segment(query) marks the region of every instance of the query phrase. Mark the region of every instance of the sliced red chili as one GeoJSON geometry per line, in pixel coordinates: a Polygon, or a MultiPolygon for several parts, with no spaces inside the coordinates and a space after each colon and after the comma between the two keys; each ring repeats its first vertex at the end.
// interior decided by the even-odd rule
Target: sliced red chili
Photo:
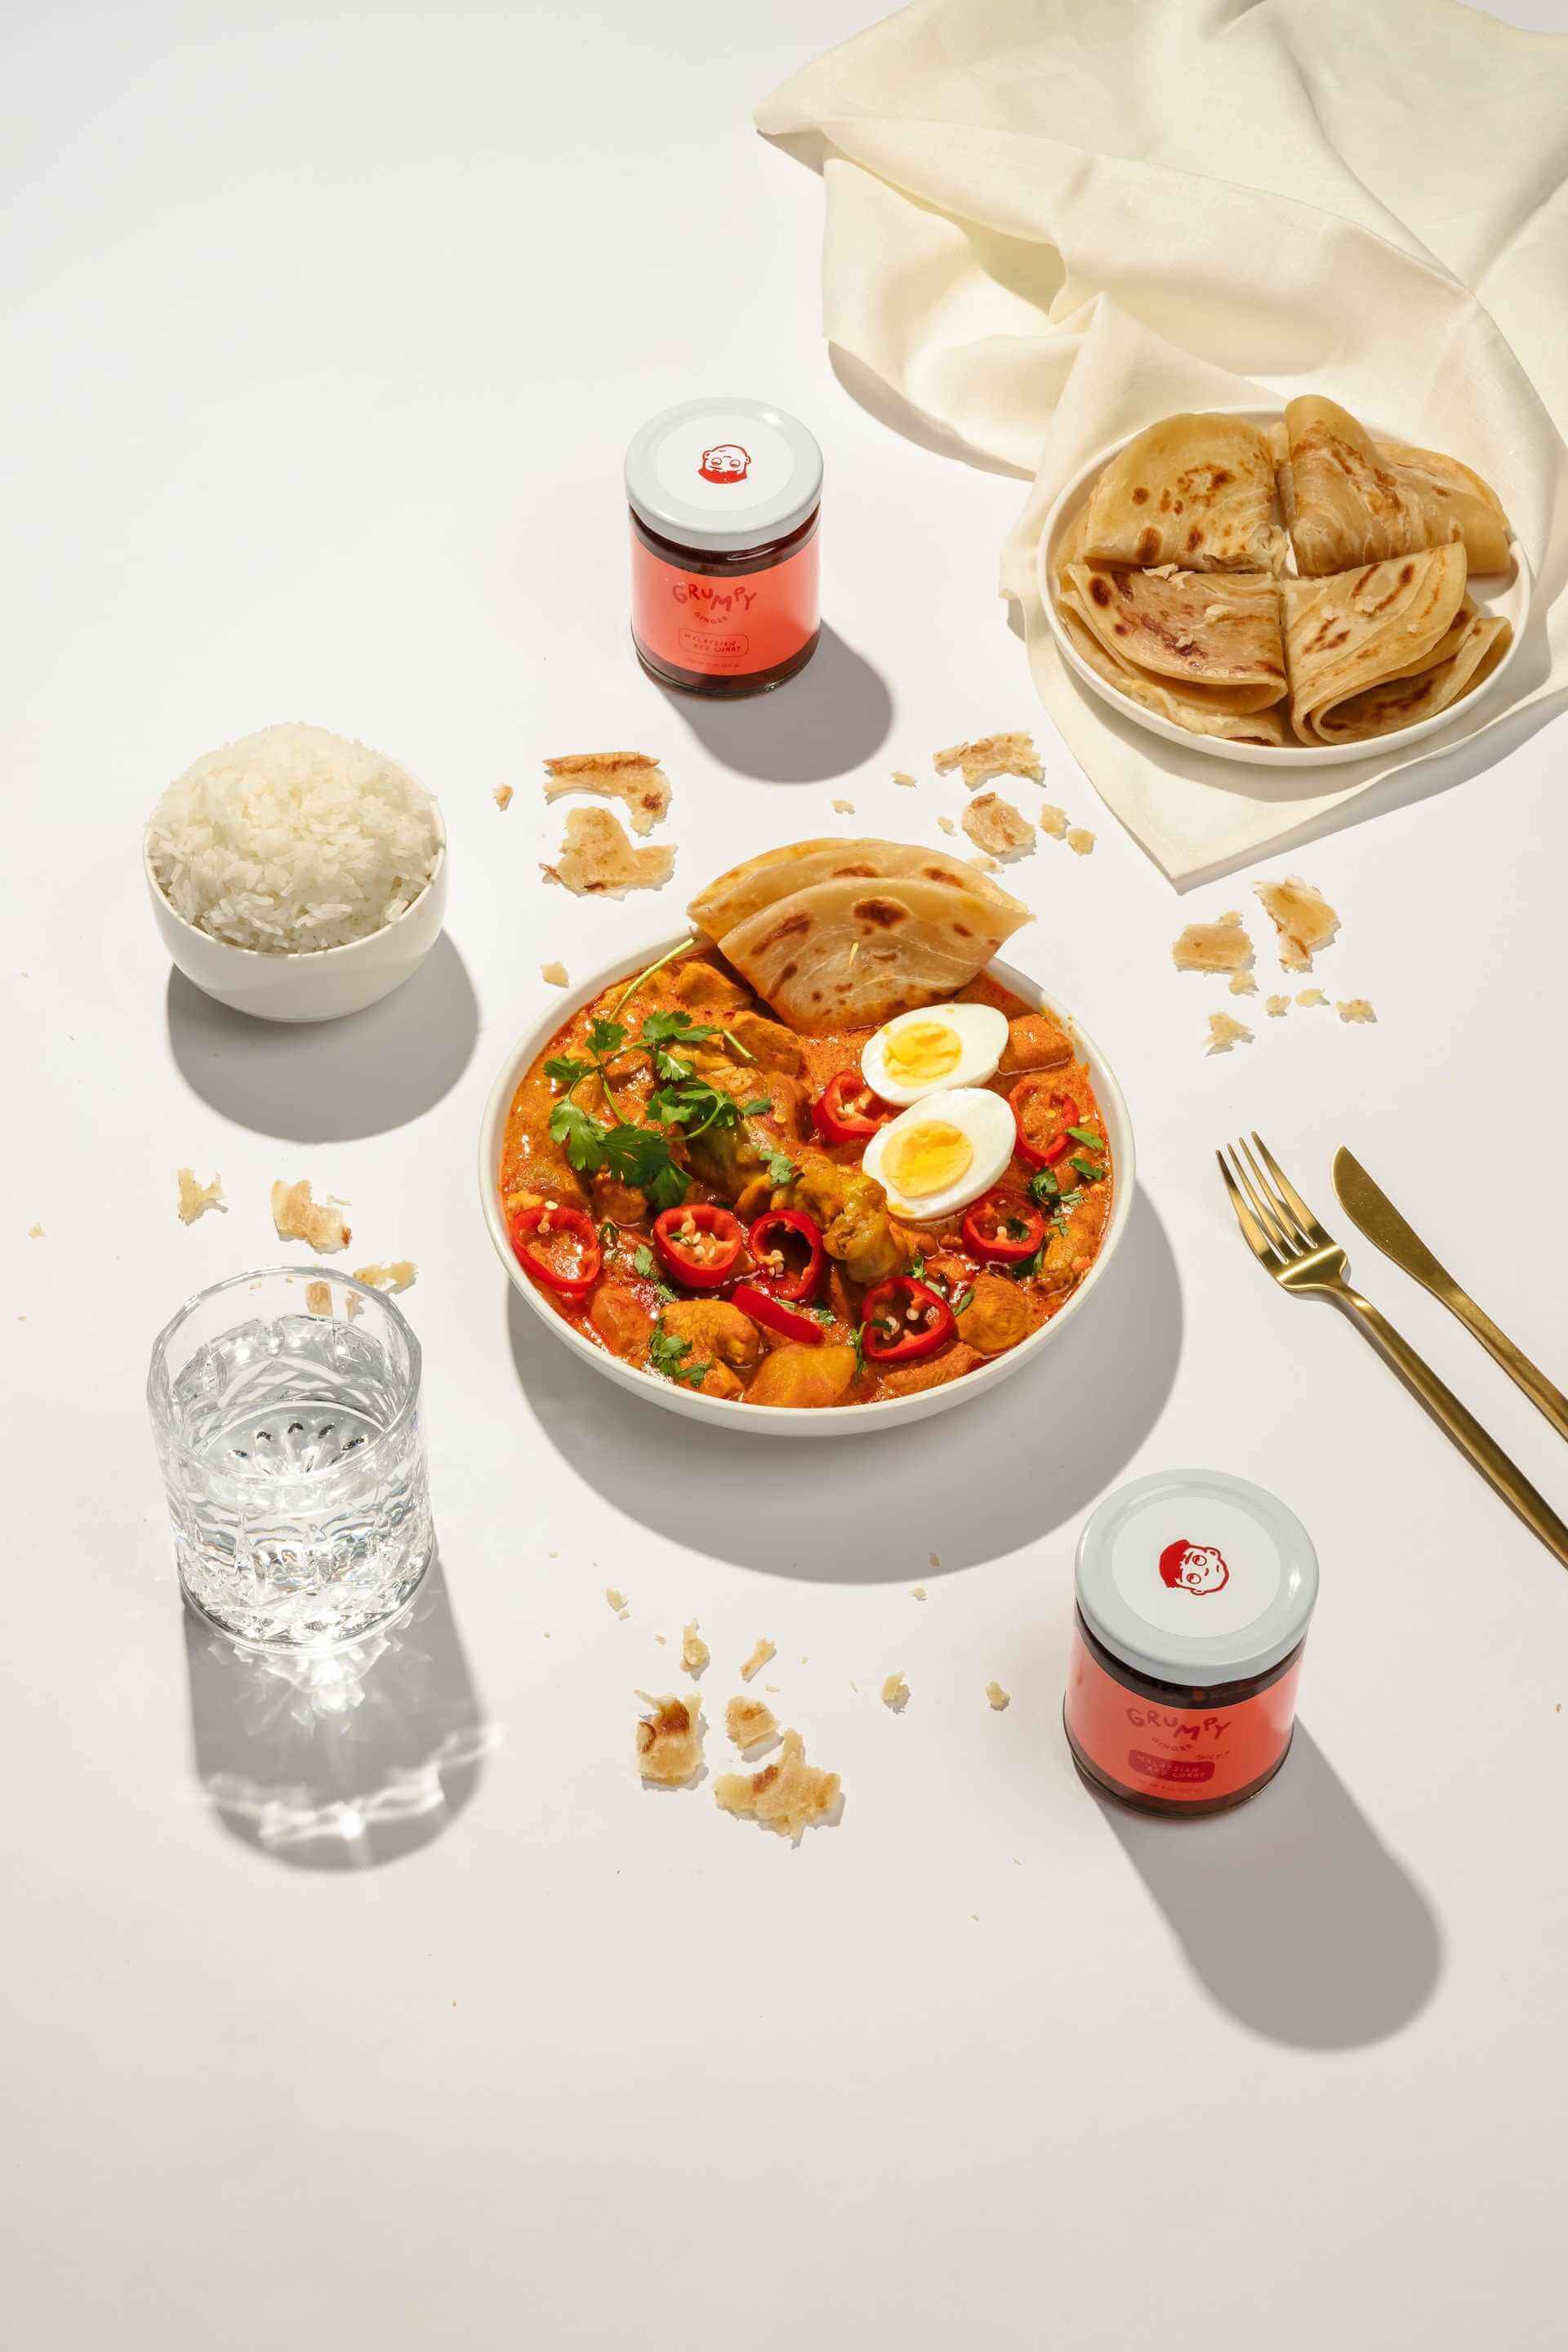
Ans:
{"type": "Polygon", "coordinates": [[[752,1283],[739,1282],[731,1295],[732,1303],[757,1322],[787,1339],[809,1345],[822,1344],[825,1335],[824,1326],[815,1318],[752,1283]]]}
{"type": "Polygon", "coordinates": [[[1008,1096],[1016,1124],[1018,1156],[1032,1169],[1052,1165],[1063,1157],[1068,1148],[1068,1129],[1079,1121],[1079,1114],[1076,1101],[1037,1073],[1021,1077],[1008,1096]],[[1044,1112],[1039,1109],[1037,1097],[1046,1097],[1044,1112]]]}
{"type": "Polygon", "coordinates": [[[814,1106],[813,1116],[820,1139],[831,1146],[865,1142],[896,1115],[894,1108],[875,1096],[858,1068],[847,1067],[834,1075],[814,1106]]]}
{"type": "Polygon", "coordinates": [[[962,1229],[963,1240],[972,1255],[989,1264],[1017,1265],[1032,1255],[1045,1238],[1045,1220],[1037,1208],[1021,1194],[999,1190],[981,1198],[964,1215],[962,1229]]]}
{"type": "Polygon", "coordinates": [[[931,1355],[955,1335],[956,1322],[951,1307],[931,1286],[908,1276],[894,1276],[876,1285],[864,1299],[861,1349],[866,1360],[880,1363],[908,1363],[931,1355]]]}
{"type": "Polygon", "coordinates": [[[541,1283],[569,1301],[579,1302],[590,1294],[602,1268],[603,1253],[596,1227],[586,1213],[573,1207],[549,1202],[518,1211],[511,1219],[510,1232],[514,1252],[522,1266],[541,1283]]]}
{"type": "Polygon", "coordinates": [[[766,1213],[752,1224],[747,1236],[747,1247],[755,1265],[754,1282],[778,1300],[805,1302],[814,1298],[821,1284],[826,1264],[822,1229],[805,1212],[786,1210],[766,1213]],[[792,1238],[805,1246],[804,1261],[797,1251],[785,1246],[792,1238]]]}
{"type": "Polygon", "coordinates": [[[717,1289],[736,1272],[745,1238],[742,1228],[731,1211],[713,1204],[688,1203],[665,1211],[657,1217],[652,1229],[655,1246],[667,1269],[689,1288],[717,1289]]]}

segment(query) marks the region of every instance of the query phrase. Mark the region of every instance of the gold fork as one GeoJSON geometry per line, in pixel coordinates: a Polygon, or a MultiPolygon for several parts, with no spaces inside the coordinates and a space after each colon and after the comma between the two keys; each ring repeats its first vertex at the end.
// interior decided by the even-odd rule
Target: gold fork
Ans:
{"type": "Polygon", "coordinates": [[[1251,1138],[1264,1164],[1261,1168],[1245,1140],[1231,1147],[1230,1164],[1222,1151],[1215,1156],[1243,1235],[1261,1264],[1290,1296],[1322,1296],[1346,1310],[1390,1365],[1496,1491],[1562,1563],[1568,1567],[1568,1528],[1452,1392],[1369,1301],[1350,1286],[1346,1252],[1326,1232],[1291,1184],[1256,1130],[1251,1138]]]}

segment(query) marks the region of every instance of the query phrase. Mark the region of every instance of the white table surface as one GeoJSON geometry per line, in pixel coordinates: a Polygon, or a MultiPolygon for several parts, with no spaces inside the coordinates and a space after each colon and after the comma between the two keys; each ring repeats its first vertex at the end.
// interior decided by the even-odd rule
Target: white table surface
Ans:
{"type": "MultiPolygon", "coordinates": [[[[1376,1004],[1374,1029],[1295,1011],[1226,1058],[1202,1051],[1217,984],[1172,972],[1179,921],[1249,903],[1250,874],[1176,899],[1056,743],[993,592],[997,546],[1023,490],[896,438],[838,386],[817,333],[818,187],[749,131],[748,104],[867,12],[812,0],[726,12],[28,5],[4,30],[0,361],[0,754],[8,809],[4,1635],[0,2334],[18,2347],[538,2345],[1181,2345],[1556,2346],[1568,1886],[1568,1584],[1337,1317],[1286,1302],[1245,1254],[1214,1171],[1214,1144],[1256,1124],[1325,1212],[1331,1147],[1348,1140],[1522,1346],[1564,1377],[1561,914],[1568,835],[1561,719],[1464,786],[1381,812],[1262,871],[1304,870],[1345,919],[1315,978],[1376,1004]],[[1055,798],[1100,835],[1086,863],[1049,841],[1011,877],[1038,916],[1024,956],[1104,1044],[1131,1102],[1142,1182],[1125,1251],[1075,1331],[994,1402],[875,1442],[733,1444],[617,1393],[510,1307],[474,1200],[476,1123],[500,1057],[545,1002],[542,958],[587,974],[674,925],[686,891],[744,852],[838,823],[931,840],[964,796],[929,771],[939,744],[1033,725],[1055,798]],[[266,1208],[277,1175],[348,1196],[364,1256],[413,1255],[444,1581],[356,1688],[301,1692],[183,1622],[141,1392],[153,1333],[184,1294],[281,1255],[266,1208]],[[1271,1792],[1231,1820],[1173,1829],[1102,1810],[1077,1783],[1059,1728],[1074,1538],[1095,1499],[1125,1476],[1186,1459],[1257,1477],[1303,1514],[1323,1561],[1294,1754],[1271,1792]],[[172,980],[142,896],[137,830],[161,786],[216,740],[294,715],[366,738],[437,790],[453,844],[448,936],[407,991],[354,1022],[309,1032],[255,1028],[172,980]],[[826,449],[823,651],[784,694],[716,712],[658,693],[626,649],[621,450],[644,415],[703,388],[762,393],[809,419],[826,449]],[[692,1795],[645,1793],[632,1768],[633,1686],[667,1687],[684,1618],[711,1641],[710,1716],[759,1633],[777,1642],[778,1707],[846,1783],[843,1822],[792,1850],[692,1795]],[[676,888],[599,904],[542,887],[543,754],[630,744],[662,754],[675,784],[676,888]],[[177,1164],[222,1172],[228,1215],[175,1222],[177,1164]],[[877,1697],[895,1666],[914,1694],[899,1719],[877,1697]]],[[[1561,1504],[1563,1444],[1450,1318],[1362,1243],[1356,1275],[1561,1504]]]]}

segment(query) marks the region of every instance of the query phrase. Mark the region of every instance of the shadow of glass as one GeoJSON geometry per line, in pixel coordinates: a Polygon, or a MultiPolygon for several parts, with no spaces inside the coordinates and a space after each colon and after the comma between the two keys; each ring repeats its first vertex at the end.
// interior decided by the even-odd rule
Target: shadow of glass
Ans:
{"type": "Polygon", "coordinates": [[[437,1557],[410,1606],[389,1627],[352,1647],[315,1657],[246,1648],[218,1633],[187,1607],[184,1616],[196,1775],[219,1820],[233,1835],[283,1864],[317,1871],[378,1867],[432,1842],[470,1799],[497,1732],[486,1721],[473,1687],[437,1557]]]}
{"type": "Polygon", "coordinates": [[[874,754],[890,732],[894,707],[889,688],[879,672],[826,624],[816,654],[796,677],[764,696],[733,701],[716,701],[672,689],[662,689],[671,709],[717,761],[754,779],[779,782],[817,782],[851,772],[874,754]],[[765,719],[759,720],[759,705],[765,706],[765,719]]]}
{"type": "Polygon", "coordinates": [[[1185,1823],[1149,1819],[1097,1798],[1106,1821],[1165,1918],[1205,1990],[1236,2021],[1266,2039],[1306,2050],[1360,2048],[1390,2037],[1408,2024],[1430,2000],[1441,1975],[1443,1938],[1437,1916],[1408,1873],[1382,1843],[1305,1727],[1299,1723],[1287,1763],[1267,1791],[1232,1814],[1185,1823]]]}
{"type": "Polygon", "coordinates": [[[425,1113],[457,1084],[470,1060],[479,1028],[477,999],[462,958],[444,932],[419,970],[389,996],[355,1015],[312,1024],[272,1023],[239,1013],[205,995],[177,970],[171,970],[167,995],[167,1027],[174,1060],[187,1084],[206,1103],[234,1123],[271,1137],[305,1142],[330,1142],[391,1131],[425,1113]]]}
{"type": "Polygon", "coordinates": [[[934,1443],[931,1421],[854,1438],[781,1440],[683,1421],[618,1389],[565,1349],[509,1286],[509,1337],[519,1380],[542,1430],[577,1476],[628,1518],[699,1554],[789,1577],[850,1584],[902,1581],[934,1551],[949,1571],[1018,1550],[1079,1517],[1120,1474],[1155,1425],[1179,1362],[1183,1310],[1177,1270],[1165,1231],[1146,1194],[1138,1191],[1122,1244],[1093,1296],[1036,1363],[982,1400],[954,1406],[953,1444],[934,1443]],[[1108,1391],[1102,1359],[1120,1348],[1118,1380],[1108,1391]],[[866,1542],[868,1493],[875,1494],[876,1544],[866,1542]],[[962,1440],[965,1476],[953,1477],[954,1445],[962,1440]]]}

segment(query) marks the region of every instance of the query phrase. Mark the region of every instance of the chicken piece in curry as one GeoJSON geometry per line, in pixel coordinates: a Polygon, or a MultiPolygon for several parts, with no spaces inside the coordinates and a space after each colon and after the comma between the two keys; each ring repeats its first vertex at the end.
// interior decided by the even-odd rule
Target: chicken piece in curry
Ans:
{"type": "MultiPolygon", "coordinates": [[[[1005,1021],[1005,1042],[985,1087],[1009,1108],[1012,1155],[980,1196],[931,1218],[893,1213],[886,1187],[861,1164],[874,1138],[898,1116],[861,1075],[869,1029],[803,1036],[776,1020],[706,943],[682,950],[629,982],[617,982],[565,1021],[516,1089],[506,1129],[499,1185],[510,1239],[524,1273],[550,1307],[593,1344],[644,1371],[725,1401],[807,1409],[879,1402],[957,1380],[1020,1343],[1059,1311],[1091,1269],[1107,1229],[1115,1181],[1103,1116],[1069,1032],[982,974],[952,1001],[993,1007],[1005,1021]]],[[[940,1114],[944,1097],[931,1092],[923,1107],[940,1114]]]]}

